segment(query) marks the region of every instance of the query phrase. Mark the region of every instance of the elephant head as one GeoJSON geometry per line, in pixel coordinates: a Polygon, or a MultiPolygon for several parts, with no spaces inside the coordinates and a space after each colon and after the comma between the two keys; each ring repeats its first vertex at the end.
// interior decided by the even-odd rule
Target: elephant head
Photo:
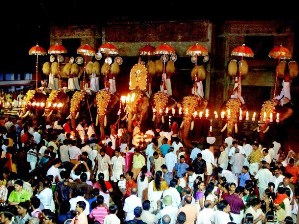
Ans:
{"type": "Polygon", "coordinates": [[[45,106],[45,110],[43,116],[47,117],[46,118],[46,120],[50,120],[52,114],[55,113],[58,118],[62,118],[63,116],[67,116],[68,112],[69,104],[69,97],[64,91],[60,90],[52,90],[49,95],[49,96],[46,101],[45,106]]]}
{"type": "Polygon", "coordinates": [[[108,90],[104,89],[99,91],[96,94],[96,99],[95,97],[97,108],[97,115],[96,124],[99,124],[100,128],[100,138],[104,140],[105,134],[105,128],[108,124],[106,123],[113,124],[117,122],[117,117],[113,118],[112,116],[117,114],[115,110],[119,110],[120,100],[118,96],[114,94],[113,94],[108,90]],[[109,119],[106,119],[108,115],[109,119]]]}
{"type": "Polygon", "coordinates": [[[151,101],[153,108],[153,116],[152,120],[156,129],[161,129],[161,127],[165,124],[165,120],[164,116],[167,115],[172,112],[172,109],[176,107],[176,102],[171,96],[166,93],[162,91],[158,91],[160,92],[156,92],[152,97],[151,101]]]}
{"type": "Polygon", "coordinates": [[[24,119],[30,115],[32,115],[36,121],[37,120],[38,120],[42,114],[43,114],[47,97],[47,95],[45,92],[38,90],[28,90],[23,100],[24,103],[26,104],[22,105],[23,107],[19,114],[19,117],[23,119],[24,119]]]}
{"type": "Polygon", "coordinates": [[[227,129],[227,133],[237,133],[238,131],[237,124],[239,116],[238,117],[241,107],[242,103],[241,102],[238,98],[230,98],[226,103],[225,107],[227,115],[227,122],[220,132],[222,132],[226,129],[227,129]]]}
{"type": "Polygon", "coordinates": [[[190,130],[193,130],[194,124],[194,116],[193,116],[195,112],[204,112],[207,106],[207,101],[203,98],[196,95],[191,95],[189,96],[185,96],[182,101],[181,108],[179,109],[183,114],[183,120],[180,127],[181,133],[181,138],[183,143],[188,147],[193,147],[191,144],[189,138],[188,140],[188,135],[190,130]]]}
{"type": "Polygon", "coordinates": [[[148,111],[150,103],[150,100],[148,96],[142,91],[138,89],[135,89],[130,92],[127,97],[125,111],[126,111],[127,123],[127,128],[130,133],[133,131],[133,121],[135,121],[140,124],[141,127],[144,127],[145,123],[143,123],[147,120],[148,116],[148,111]]]}
{"type": "Polygon", "coordinates": [[[76,129],[77,123],[76,124],[76,119],[78,118],[80,111],[80,109],[84,109],[82,108],[89,110],[89,108],[84,108],[86,107],[82,106],[82,102],[85,100],[87,100],[87,92],[84,90],[80,91],[75,91],[72,96],[70,103],[70,115],[67,117],[71,119],[71,125],[73,129],[76,129]]]}

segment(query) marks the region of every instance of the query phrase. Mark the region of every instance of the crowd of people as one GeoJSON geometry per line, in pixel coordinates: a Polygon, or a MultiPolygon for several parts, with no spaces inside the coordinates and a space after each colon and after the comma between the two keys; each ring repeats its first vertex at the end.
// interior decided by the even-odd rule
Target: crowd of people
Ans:
{"type": "Polygon", "coordinates": [[[0,126],[1,141],[0,184],[0,222],[5,224],[14,223],[20,224],[31,223],[61,224],[68,223],[85,224],[89,223],[112,224],[128,223],[167,224],[184,224],[273,223],[297,223],[298,208],[297,204],[299,163],[296,153],[291,149],[282,147],[279,142],[274,141],[269,145],[263,145],[259,142],[244,136],[241,140],[229,135],[219,145],[213,136],[207,137],[204,142],[196,144],[193,148],[187,148],[181,141],[178,135],[167,132],[159,132],[151,129],[146,132],[149,142],[141,147],[135,142],[133,134],[128,132],[125,125],[121,125],[117,131],[109,133],[104,140],[99,138],[93,124],[81,118],[76,129],[72,128],[69,119],[50,122],[43,122],[7,117],[0,126]]]}

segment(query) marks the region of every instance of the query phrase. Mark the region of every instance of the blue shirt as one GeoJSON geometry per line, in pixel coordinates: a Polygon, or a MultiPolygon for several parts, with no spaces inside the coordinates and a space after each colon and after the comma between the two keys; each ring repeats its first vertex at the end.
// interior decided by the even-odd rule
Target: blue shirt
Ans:
{"type": "Polygon", "coordinates": [[[239,176],[240,182],[239,181],[239,186],[245,187],[245,184],[246,180],[250,180],[251,179],[249,173],[249,172],[245,173],[241,173],[239,176]]]}
{"type": "Polygon", "coordinates": [[[170,147],[170,145],[168,144],[162,144],[160,147],[161,152],[163,155],[164,156],[167,154],[170,147]]]}
{"type": "Polygon", "coordinates": [[[177,163],[176,162],[175,167],[174,169],[176,170],[176,174],[179,178],[183,177],[183,175],[187,172],[187,168],[190,166],[188,164],[184,162],[185,163],[177,163]]]}

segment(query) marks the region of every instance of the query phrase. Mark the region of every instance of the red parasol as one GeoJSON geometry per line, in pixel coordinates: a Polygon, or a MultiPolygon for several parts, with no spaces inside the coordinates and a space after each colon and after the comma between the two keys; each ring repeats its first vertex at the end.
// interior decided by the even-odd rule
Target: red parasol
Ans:
{"type": "Polygon", "coordinates": [[[186,52],[186,55],[193,56],[207,56],[208,54],[208,50],[203,46],[197,43],[196,44],[189,47],[186,52]]]}
{"type": "Polygon", "coordinates": [[[38,88],[38,56],[42,56],[47,54],[46,53],[45,49],[41,47],[37,44],[35,46],[31,47],[29,51],[29,55],[36,55],[36,88],[38,88]]]}
{"type": "Polygon", "coordinates": [[[56,44],[51,46],[48,51],[49,54],[60,54],[67,53],[67,50],[64,46],[57,43],[56,44]]]}
{"type": "Polygon", "coordinates": [[[241,44],[243,45],[237,47],[232,50],[231,55],[233,56],[248,57],[254,57],[254,53],[250,47],[245,46],[245,44],[241,44]]]}
{"type": "Polygon", "coordinates": [[[114,44],[109,43],[105,43],[101,45],[98,49],[100,52],[108,55],[115,55],[119,54],[119,50],[118,49],[114,44]]]}
{"type": "Polygon", "coordinates": [[[95,56],[95,49],[89,45],[87,44],[83,44],[85,45],[81,45],[77,50],[77,54],[80,54],[86,56],[95,56]]]}
{"type": "Polygon", "coordinates": [[[268,56],[271,58],[277,59],[281,59],[285,60],[287,59],[291,59],[292,55],[290,51],[285,47],[282,46],[282,43],[280,46],[276,46],[270,51],[268,56]]]}
{"type": "Polygon", "coordinates": [[[148,45],[145,46],[139,49],[139,55],[145,55],[149,56],[154,55],[155,49],[154,47],[148,44],[148,45]]]}
{"type": "Polygon", "coordinates": [[[167,54],[165,55],[170,54],[175,54],[175,49],[171,46],[165,43],[161,44],[163,45],[160,45],[155,49],[154,54],[162,54],[164,55],[167,54]]]}
{"type": "MultiPolygon", "coordinates": [[[[278,64],[279,64],[281,59],[285,60],[290,59],[291,59],[292,55],[290,51],[285,47],[281,46],[283,45],[281,43],[280,46],[274,46],[274,48],[270,51],[268,56],[275,59],[278,59],[278,64]]],[[[276,69],[275,80],[274,86],[273,97],[277,96],[276,95],[277,86],[278,78],[278,72],[276,69]]]]}
{"type": "Polygon", "coordinates": [[[87,44],[83,44],[85,45],[81,45],[77,50],[77,54],[79,54],[84,55],[85,59],[84,57],[84,69],[83,84],[83,88],[85,88],[86,74],[86,64],[87,62],[86,57],[89,56],[95,56],[95,49],[89,45],[87,44]]]}

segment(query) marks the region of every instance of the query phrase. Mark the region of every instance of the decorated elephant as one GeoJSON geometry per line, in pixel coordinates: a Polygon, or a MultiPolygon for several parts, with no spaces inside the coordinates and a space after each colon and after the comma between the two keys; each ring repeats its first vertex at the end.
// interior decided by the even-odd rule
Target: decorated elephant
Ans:
{"type": "Polygon", "coordinates": [[[167,124],[165,121],[165,116],[171,115],[173,110],[175,109],[177,102],[171,96],[166,93],[162,91],[159,91],[154,94],[151,99],[151,103],[153,108],[153,115],[152,120],[154,123],[154,127],[157,129],[165,129],[162,127],[168,127],[167,129],[169,129],[169,122],[167,124]]]}
{"type": "Polygon", "coordinates": [[[125,109],[126,115],[121,119],[127,119],[127,126],[128,132],[132,133],[133,129],[133,122],[135,122],[139,124],[141,128],[142,129],[143,129],[147,128],[148,124],[147,125],[148,111],[150,104],[150,98],[142,91],[138,89],[134,89],[127,95],[126,100],[126,105],[125,109]]]}
{"type": "Polygon", "coordinates": [[[17,102],[19,103],[22,109],[19,112],[19,117],[24,120],[29,118],[37,121],[41,118],[44,111],[45,106],[47,97],[47,93],[43,91],[36,89],[38,90],[28,90],[26,94],[21,101],[17,102]]]}
{"type": "Polygon", "coordinates": [[[109,124],[109,126],[117,123],[118,122],[118,118],[120,111],[120,106],[119,108],[120,103],[120,99],[117,94],[113,94],[107,89],[102,89],[96,93],[96,97],[95,98],[97,109],[97,113],[96,124],[99,125],[100,129],[100,139],[104,139],[105,137],[105,129],[109,124]]]}
{"type": "Polygon", "coordinates": [[[78,119],[80,112],[81,114],[81,116],[79,117],[84,118],[89,117],[89,121],[90,119],[92,122],[93,118],[91,112],[91,106],[89,102],[92,102],[92,100],[88,99],[93,97],[91,93],[84,90],[80,90],[82,91],[75,91],[72,96],[71,98],[70,105],[70,114],[67,118],[71,119],[71,124],[73,129],[76,129],[77,125],[77,117],[78,119]],[[86,112],[87,114],[84,113],[86,112]]]}
{"type": "Polygon", "coordinates": [[[69,112],[69,103],[70,99],[68,95],[62,90],[52,90],[49,95],[47,99],[45,104],[45,108],[43,116],[45,116],[47,121],[50,121],[53,114],[54,115],[55,114],[57,118],[61,118],[65,116],[66,117],[69,112]]]}
{"type": "Polygon", "coordinates": [[[180,131],[182,142],[188,147],[193,147],[189,139],[189,134],[190,130],[193,130],[194,126],[194,119],[196,114],[201,113],[205,111],[208,103],[205,99],[196,95],[191,95],[189,96],[185,96],[182,101],[181,106],[180,108],[179,106],[179,114],[183,114],[183,120],[180,126],[180,131]]]}
{"type": "MultiPolygon", "coordinates": [[[[240,110],[242,106],[242,103],[240,99],[238,98],[232,98],[227,101],[226,100],[225,108],[226,118],[226,122],[224,126],[221,131],[221,132],[225,132],[223,131],[227,130],[227,134],[239,133],[238,132],[238,127],[237,123],[240,116],[240,110]]],[[[244,112],[247,110],[243,110],[244,112]]]]}

